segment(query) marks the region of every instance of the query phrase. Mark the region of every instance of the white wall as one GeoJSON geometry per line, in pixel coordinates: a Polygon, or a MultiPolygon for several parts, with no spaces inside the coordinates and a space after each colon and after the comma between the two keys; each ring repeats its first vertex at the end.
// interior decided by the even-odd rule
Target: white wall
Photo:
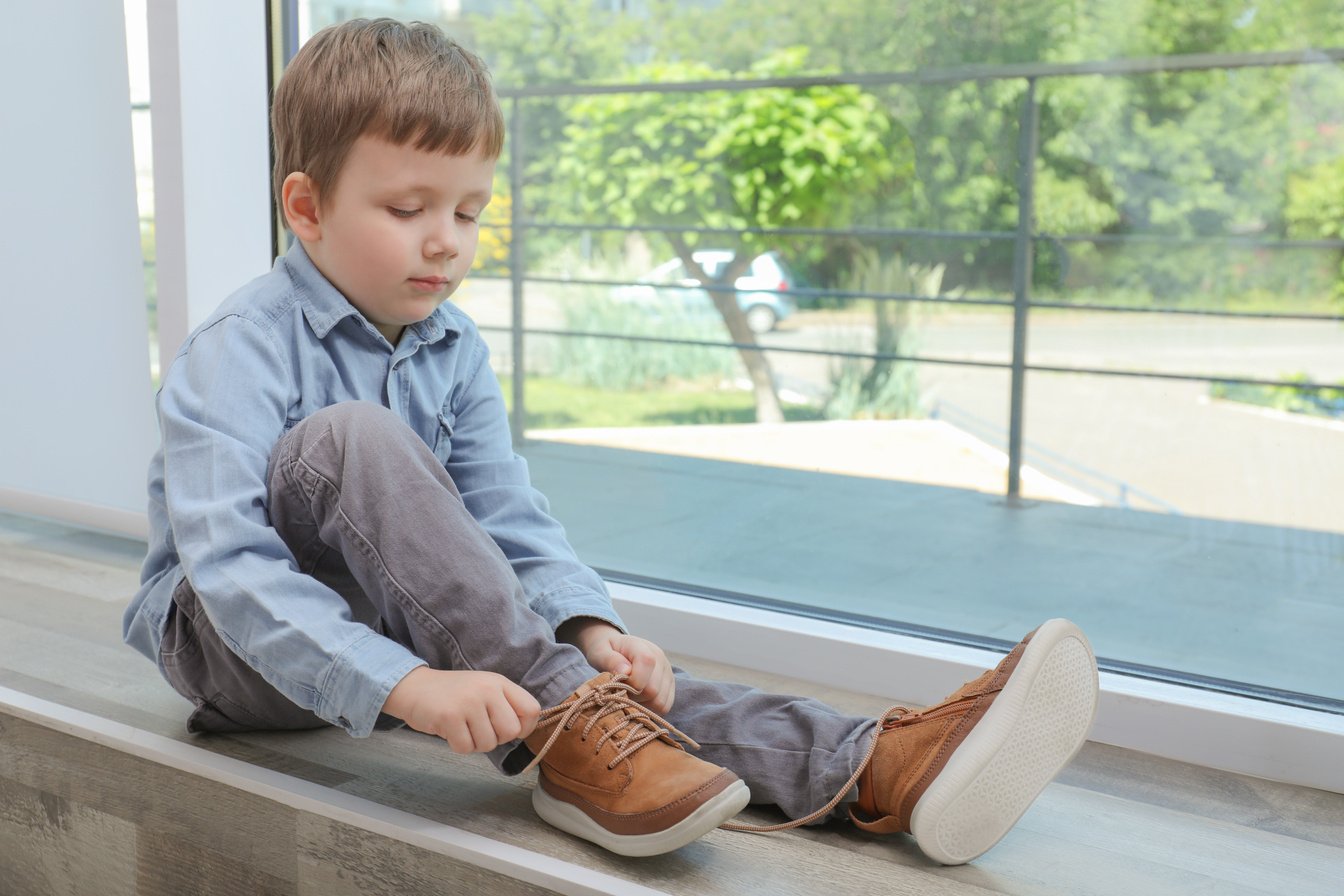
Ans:
{"type": "MultiPolygon", "coordinates": [[[[57,23],[44,3],[15,3],[0,30],[0,83],[4,85],[4,140],[0,142],[0,315],[4,344],[0,352],[0,509],[45,516],[137,536],[146,534],[146,467],[157,442],[132,152],[126,32],[122,3],[105,0],[65,0],[57,23]]],[[[160,353],[165,368],[189,330],[234,289],[268,269],[271,263],[265,12],[260,3],[202,3],[191,0],[148,0],[151,101],[154,135],[160,353]]]]}
{"type": "Polygon", "coordinates": [[[8,6],[0,33],[0,83],[4,83],[4,139],[0,141],[0,311],[4,341],[0,354],[0,508],[85,521],[96,526],[131,532],[143,528],[145,471],[155,441],[144,292],[134,182],[126,50],[122,5],[101,0],[65,0],[56,19],[47,4],[23,3],[8,6]]]}
{"type": "Polygon", "coordinates": [[[165,371],[183,340],[229,293],[271,267],[268,106],[265,5],[258,3],[204,3],[187,0],[148,0],[148,16],[155,197],[158,251],[159,355],[165,371]]]}

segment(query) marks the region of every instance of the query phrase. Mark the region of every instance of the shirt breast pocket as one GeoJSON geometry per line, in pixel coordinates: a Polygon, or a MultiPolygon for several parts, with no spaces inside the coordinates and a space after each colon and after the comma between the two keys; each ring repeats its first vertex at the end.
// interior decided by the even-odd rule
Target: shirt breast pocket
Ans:
{"type": "Polygon", "coordinates": [[[452,449],[451,441],[454,429],[455,417],[449,412],[445,411],[438,414],[438,425],[434,443],[432,447],[434,454],[440,463],[446,464],[451,457],[452,449]]]}

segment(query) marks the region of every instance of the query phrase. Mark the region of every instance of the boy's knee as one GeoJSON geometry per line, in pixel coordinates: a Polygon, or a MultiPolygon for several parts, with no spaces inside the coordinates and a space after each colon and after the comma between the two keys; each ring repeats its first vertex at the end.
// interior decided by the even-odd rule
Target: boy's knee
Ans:
{"type": "Polygon", "coordinates": [[[366,434],[379,432],[387,429],[405,428],[406,424],[392,411],[375,402],[358,400],[341,402],[322,408],[303,421],[304,424],[328,427],[340,433],[366,434]]]}
{"type": "Polygon", "coordinates": [[[306,456],[316,450],[335,450],[343,455],[352,444],[386,450],[399,443],[419,441],[410,427],[392,411],[376,403],[367,401],[346,401],[322,408],[300,422],[287,434],[286,439],[291,441],[292,450],[306,456]],[[321,448],[324,442],[328,449],[321,448]]]}

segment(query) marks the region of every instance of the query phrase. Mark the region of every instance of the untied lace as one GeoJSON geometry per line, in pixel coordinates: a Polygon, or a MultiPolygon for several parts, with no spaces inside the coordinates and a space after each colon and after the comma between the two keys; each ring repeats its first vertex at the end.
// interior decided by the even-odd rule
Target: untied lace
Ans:
{"type": "Polygon", "coordinates": [[[754,825],[732,822],[727,822],[720,826],[726,830],[753,833],[766,833],[792,829],[808,824],[826,816],[838,806],[856,785],[863,773],[868,767],[877,747],[879,735],[892,723],[915,713],[905,706],[892,706],[879,718],[871,740],[863,757],[849,780],[840,788],[838,793],[824,806],[805,817],[771,825],[754,825]]]}
{"type": "MultiPolygon", "coordinates": [[[[796,828],[820,819],[835,809],[855,786],[864,772],[868,767],[877,748],[879,736],[886,730],[903,720],[917,718],[934,709],[945,705],[946,701],[936,707],[928,707],[918,712],[901,705],[894,706],[885,711],[877,721],[873,736],[863,757],[851,777],[840,789],[834,798],[823,807],[802,818],[772,825],[750,825],[730,822],[722,825],[723,829],[742,832],[765,833],[796,828]]],[[[988,679],[997,670],[989,670],[977,678],[965,683],[959,693],[988,679]]]]}
{"type": "MultiPolygon", "coordinates": [[[[638,692],[626,681],[626,675],[618,675],[580,694],[576,694],[560,704],[542,710],[537,727],[555,726],[549,738],[523,770],[525,772],[537,766],[563,732],[573,727],[575,717],[591,711],[579,737],[584,741],[601,719],[611,716],[618,716],[597,740],[593,750],[598,753],[607,742],[623,732],[624,736],[615,742],[617,752],[607,765],[611,768],[652,741],[667,735],[674,735],[698,750],[699,744],[651,710],[634,702],[630,697],[638,692]]],[[[681,750],[681,745],[669,740],[672,745],[681,750]]]]}

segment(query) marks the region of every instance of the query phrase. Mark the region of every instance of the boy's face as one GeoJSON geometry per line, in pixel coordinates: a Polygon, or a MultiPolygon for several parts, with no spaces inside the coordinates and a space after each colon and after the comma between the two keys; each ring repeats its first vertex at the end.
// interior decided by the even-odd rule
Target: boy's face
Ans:
{"type": "Polygon", "coordinates": [[[355,140],[333,191],[317,197],[310,180],[299,172],[286,179],[283,201],[290,223],[318,270],[395,346],[405,326],[425,319],[458,288],[472,263],[478,239],[478,218],[491,199],[495,160],[476,155],[452,156],[392,144],[379,138],[363,136],[355,140]]]}

